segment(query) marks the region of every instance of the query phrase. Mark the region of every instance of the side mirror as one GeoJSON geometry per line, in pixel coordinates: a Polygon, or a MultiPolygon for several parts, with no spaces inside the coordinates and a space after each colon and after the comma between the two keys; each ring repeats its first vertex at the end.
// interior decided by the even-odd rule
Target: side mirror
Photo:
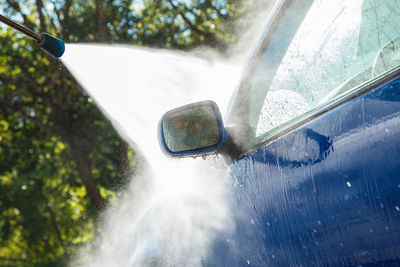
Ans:
{"type": "Polygon", "coordinates": [[[225,136],[225,132],[222,120],[222,118],[217,105],[211,101],[202,101],[174,109],[164,114],[161,120],[159,132],[160,136],[160,144],[163,150],[168,154],[172,156],[187,156],[205,154],[216,150],[224,144],[225,136]]]}

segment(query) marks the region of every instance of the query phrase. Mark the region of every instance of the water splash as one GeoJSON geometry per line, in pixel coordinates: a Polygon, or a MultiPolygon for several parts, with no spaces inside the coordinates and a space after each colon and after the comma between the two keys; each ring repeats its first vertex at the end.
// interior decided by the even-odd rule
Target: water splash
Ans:
{"type": "Polygon", "coordinates": [[[158,145],[157,132],[158,120],[165,111],[184,104],[207,99],[214,100],[224,112],[229,101],[229,97],[239,78],[243,64],[240,60],[225,62],[217,59],[217,55],[210,54],[213,59],[203,59],[187,53],[118,46],[90,45],[67,45],[67,53],[63,58],[63,62],[107,116],[118,131],[132,146],[141,151],[150,167],[132,180],[125,198],[121,200],[119,205],[108,210],[104,216],[102,237],[97,238],[99,244],[88,248],[82,252],[77,263],[87,260],[84,264],[90,266],[136,266],[145,265],[174,266],[178,265],[191,266],[201,265],[201,261],[207,256],[207,250],[212,242],[214,235],[222,231],[228,231],[232,228],[231,215],[227,198],[229,184],[223,170],[207,162],[188,160],[171,160],[162,153],[158,145]]]}
{"type": "Polygon", "coordinates": [[[63,62],[126,139],[130,142],[134,141],[140,145],[149,158],[152,158],[158,149],[156,132],[157,123],[164,112],[175,107],[197,101],[209,99],[217,102],[223,114],[229,100],[230,95],[240,76],[242,61],[221,62],[216,54],[208,54],[213,60],[202,59],[191,54],[179,52],[170,52],[166,50],[135,48],[123,46],[87,45],[67,45],[67,53],[63,58],[63,62]]]}
{"type": "Polygon", "coordinates": [[[158,145],[157,129],[159,120],[164,112],[178,106],[203,100],[214,100],[218,105],[223,115],[226,111],[230,97],[240,78],[242,70],[255,42],[259,37],[272,1],[265,1],[269,3],[257,15],[249,14],[253,20],[252,28],[247,27],[230,58],[222,58],[213,52],[203,49],[191,53],[124,46],[68,44],[62,61],[110,120],[119,133],[136,151],[140,151],[149,166],[133,178],[125,195],[116,207],[108,208],[103,217],[103,231],[94,244],[85,248],[70,265],[75,266],[200,266],[207,257],[215,235],[233,230],[232,213],[229,205],[228,196],[232,182],[224,169],[217,165],[222,162],[211,163],[206,161],[189,159],[172,160],[163,154],[158,145]]]}

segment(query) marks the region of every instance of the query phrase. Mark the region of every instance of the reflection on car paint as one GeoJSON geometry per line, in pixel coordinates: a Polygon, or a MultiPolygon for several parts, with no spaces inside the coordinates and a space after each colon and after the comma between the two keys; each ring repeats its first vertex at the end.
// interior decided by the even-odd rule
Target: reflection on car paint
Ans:
{"type": "Polygon", "coordinates": [[[290,266],[297,265],[324,265],[383,264],[398,264],[400,256],[400,166],[398,162],[400,155],[400,77],[362,96],[327,113],[300,129],[289,134],[266,146],[262,147],[231,164],[230,168],[234,185],[232,193],[232,209],[238,212],[235,216],[236,230],[232,233],[219,236],[205,265],[209,266],[272,265],[290,266]]]}

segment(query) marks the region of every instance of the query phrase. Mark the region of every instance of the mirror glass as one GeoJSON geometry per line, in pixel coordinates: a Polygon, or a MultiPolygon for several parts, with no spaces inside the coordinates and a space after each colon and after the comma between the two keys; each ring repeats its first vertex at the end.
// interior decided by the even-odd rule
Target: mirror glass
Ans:
{"type": "Polygon", "coordinates": [[[173,110],[167,113],[162,120],[162,128],[165,144],[170,151],[175,152],[183,152],[204,149],[218,145],[221,139],[221,135],[218,118],[213,103],[194,104],[173,110]]]}

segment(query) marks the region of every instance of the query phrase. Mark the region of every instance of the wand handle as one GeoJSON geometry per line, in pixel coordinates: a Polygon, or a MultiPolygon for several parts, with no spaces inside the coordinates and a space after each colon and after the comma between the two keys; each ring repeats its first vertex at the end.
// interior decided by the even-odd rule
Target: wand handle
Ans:
{"type": "Polygon", "coordinates": [[[1,15],[0,16],[0,21],[17,30],[25,34],[33,39],[38,43],[42,41],[42,39],[41,35],[38,34],[27,28],[26,27],[14,22],[7,18],[1,15]]]}

